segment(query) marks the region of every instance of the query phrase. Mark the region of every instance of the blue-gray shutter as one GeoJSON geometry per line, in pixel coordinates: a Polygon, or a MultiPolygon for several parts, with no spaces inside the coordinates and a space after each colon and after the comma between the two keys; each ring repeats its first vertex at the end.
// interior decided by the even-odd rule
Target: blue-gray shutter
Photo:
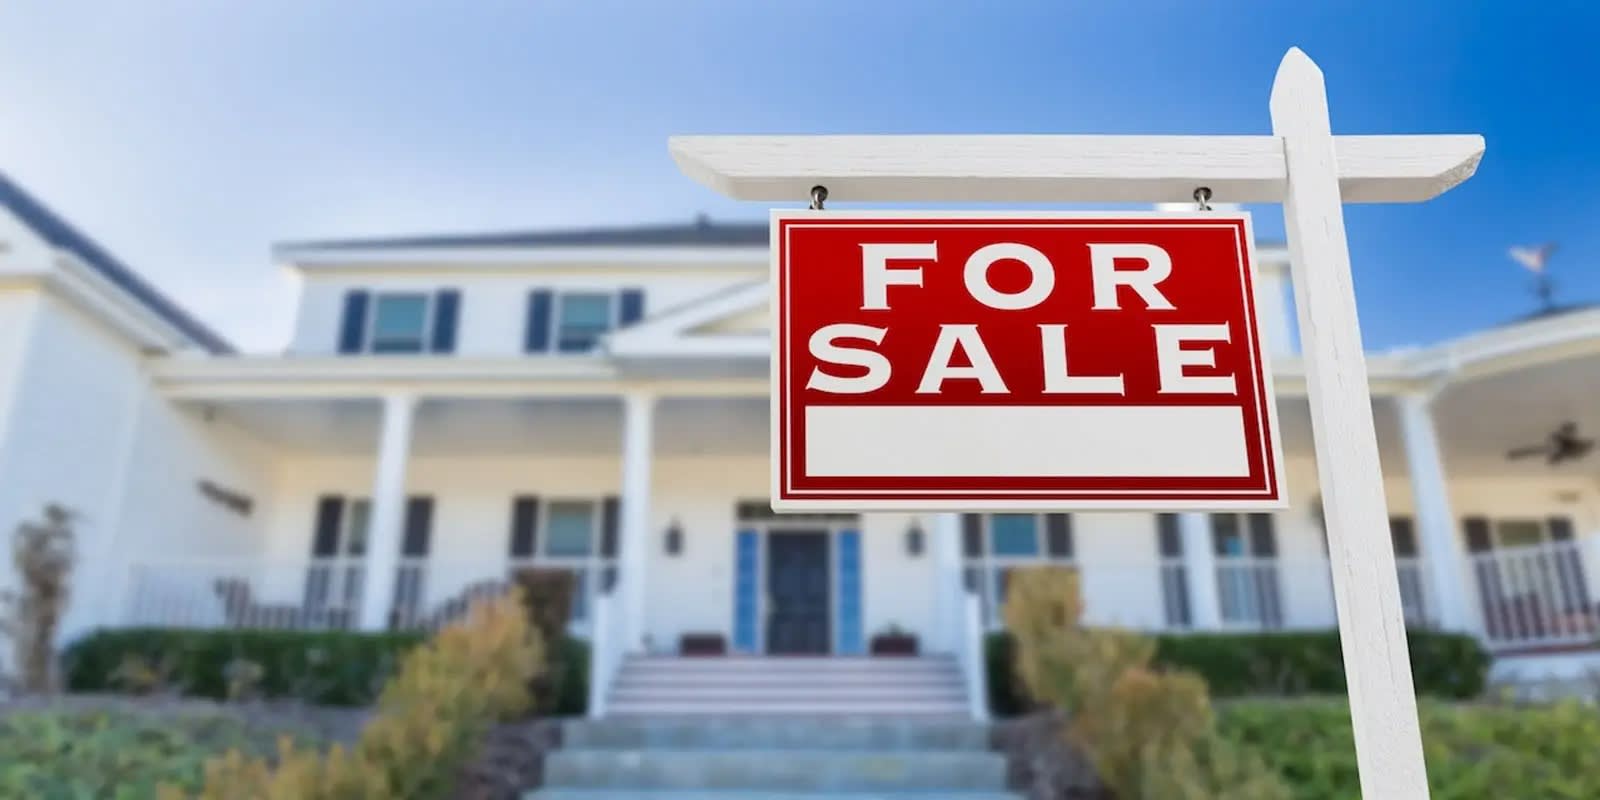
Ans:
{"type": "Polygon", "coordinates": [[[434,300],[432,340],[430,350],[435,353],[451,353],[455,350],[460,304],[460,291],[453,289],[446,289],[436,292],[434,300]]]}
{"type": "Polygon", "coordinates": [[[985,549],[983,541],[983,520],[982,515],[973,513],[964,513],[962,517],[963,555],[970,559],[981,558],[985,549]]]}
{"type": "Polygon", "coordinates": [[[602,558],[615,558],[618,553],[620,517],[620,498],[616,496],[608,496],[603,499],[602,508],[601,543],[600,551],[602,558]]]}
{"type": "Polygon", "coordinates": [[[1251,555],[1260,558],[1276,557],[1277,553],[1275,538],[1273,515],[1266,513],[1253,513],[1248,515],[1249,550],[1251,555]]]}
{"type": "Polygon", "coordinates": [[[620,294],[619,327],[626,327],[642,319],[644,315],[644,293],[642,289],[634,288],[622,289],[620,294]]]}
{"type": "Polygon", "coordinates": [[[1183,546],[1179,516],[1174,513],[1160,513],[1156,515],[1158,531],[1158,550],[1161,556],[1167,558],[1177,558],[1183,556],[1183,546]]]}
{"type": "Polygon", "coordinates": [[[532,353],[549,352],[551,340],[551,318],[553,307],[553,293],[549,290],[541,289],[530,292],[527,307],[525,338],[525,351],[532,353]]]}
{"type": "Polygon", "coordinates": [[[537,543],[538,498],[530,495],[516,496],[513,501],[511,531],[509,551],[512,558],[530,558],[535,555],[537,543]]]}
{"type": "Polygon", "coordinates": [[[351,290],[346,293],[344,302],[338,351],[343,354],[361,353],[365,343],[366,321],[370,297],[370,293],[364,290],[351,290]]]}
{"type": "Polygon", "coordinates": [[[433,514],[433,498],[424,496],[408,498],[403,524],[402,557],[425,557],[429,555],[431,547],[431,526],[433,514]]]}
{"type": "Polygon", "coordinates": [[[1045,515],[1046,538],[1048,555],[1054,559],[1070,559],[1073,554],[1073,541],[1070,515],[1065,513],[1052,513],[1045,515]]]}
{"type": "Polygon", "coordinates": [[[311,551],[312,557],[323,557],[337,555],[339,548],[339,536],[344,504],[344,497],[337,495],[325,495],[319,498],[315,516],[314,529],[311,551]]]}

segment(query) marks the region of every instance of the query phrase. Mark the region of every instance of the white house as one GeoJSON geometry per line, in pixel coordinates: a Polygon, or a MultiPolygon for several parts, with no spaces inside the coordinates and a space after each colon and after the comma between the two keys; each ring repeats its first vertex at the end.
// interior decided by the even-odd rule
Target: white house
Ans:
{"type": "MultiPolygon", "coordinates": [[[[768,507],[767,225],[708,222],[609,229],[286,244],[274,252],[303,287],[292,342],[283,354],[240,354],[11,182],[0,178],[0,531],[57,501],[80,513],[81,559],[69,627],[134,625],[382,628],[434,624],[523,564],[571,568],[584,585],[573,628],[594,641],[598,708],[666,701],[612,690],[618,670],[669,670],[685,637],[719,638],[732,654],[861,656],[889,628],[912,633],[956,683],[927,696],[982,710],[975,696],[977,628],[995,624],[1011,567],[1049,561],[1080,567],[1093,621],[1154,630],[1331,628],[1335,623],[1301,364],[1296,353],[1283,247],[1261,243],[1258,305],[1272,352],[1292,505],[1280,514],[896,514],[775,516],[768,507]]],[[[1414,624],[1475,632],[1509,670],[1572,670],[1600,633],[1600,460],[1507,457],[1510,450],[1547,441],[1568,420],[1583,434],[1600,428],[1600,307],[1542,313],[1428,347],[1369,354],[1371,385],[1406,610],[1414,624]]],[[[780,676],[785,662],[729,658],[780,676]]]]}

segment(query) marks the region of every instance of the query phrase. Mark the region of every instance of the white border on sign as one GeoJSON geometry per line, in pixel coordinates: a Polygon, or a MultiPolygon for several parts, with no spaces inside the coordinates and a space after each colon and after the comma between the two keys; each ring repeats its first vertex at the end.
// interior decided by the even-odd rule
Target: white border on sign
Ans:
{"type": "MultiPolygon", "coordinates": [[[[1183,211],[1020,211],[882,210],[821,211],[806,209],[772,209],[769,218],[769,278],[773,344],[769,359],[770,424],[769,485],[771,507],[776,511],[833,510],[872,511],[1205,510],[1270,510],[1287,508],[1289,491],[1282,449],[1270,357],[1258,342],[1256,296],[1260,284],[1252,222],[1249,212],[1183,211]],[[870,497],[785,498],[781,491],[787,460],[780,458],[783,430],[780,365],[787,361],[779,356],[789,339],[776,323],[781,306],[787,299],[780,282],[779,222],[786,220],[825,221],[831,218],[841,222],[831,227],[883,227],[869,222],[875,219],[916,220],[979,220],[966,227],[992,227],[980,221],[994,219],[993,227],[1007,227],[1006,222],[1021,220],[1061,221],[1061,227],[1081,227],[1083,222],[1095,221],[1098,227],[1142,227],[1165,220],[1186,220],[1188,225],[1173,224],[1167,227],[1222,227],[1206,223],[1213,219],[1235,230],[1241,284],[1246,281],[1246,263],[1254,273],[1248,277],[1250,292],[1244,293],[1245,317],[1257,323],[1246,330],[1250,352],[1260,360],[1261,387],[1264,397],[1262,415],[1270,445],[1263,444],[1262,456],[1276,488],[1276,499],[1231,495],[1259,495],[1262,490],[1160,490],[1163,494],[1194,495],[1194,499],[1176,498],[1149,499],[1136,496],[1151,490],[1103,490],[1102,494],[1127,494],[1129,499],[1105,498],[1083,499],[1044,497],[1037,499],[995,498],[949,498],[940,495],[970,494],[972,490],[902,489],[893,492],[917,497],[887,499],[870,497]],[[1130,220],[1125,226],[1108,220],[1130,220]],[[858,226],[849,224],[855,220],[868,221],[858,226]]],[[[1008,490],[1009,495],[1055,495],[1061,489],[1008,490]]],[[[885,494],[886,490],[844,490],[827,490],[829,494],[885,494]]],[[[789,319],[785,305],[783,319],[789,319]]]]}

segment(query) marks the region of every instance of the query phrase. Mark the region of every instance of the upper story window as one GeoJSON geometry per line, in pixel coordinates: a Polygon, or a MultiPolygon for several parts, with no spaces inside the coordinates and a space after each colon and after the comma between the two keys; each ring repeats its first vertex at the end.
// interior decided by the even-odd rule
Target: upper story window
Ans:
{"type": "Polygon", "coordinates": [[[338,351],[343,354],[371,353],[390,354],[446,353],[454,351],[461,294],[457,290],[376,292],[358,289],[346,292],[340,329],[338,351]]]}
{"type": "Polygon", "coordinates": [[[375,307],[368,339],[371,351],[377,353],[419,353],[424,351],[429,327],[429,296],[424,294],[380,294],[375,297],[375,307]]]}
{"type": "Polygon", "coordinates": [[[629,288],[613,292],[585,290],[573,291],[535,290],[529,294],[525,350],[531,353],[581,353],[593,350],[608,331],[634,323],[643,317],[644,297],[642,290],[629,288]]]}

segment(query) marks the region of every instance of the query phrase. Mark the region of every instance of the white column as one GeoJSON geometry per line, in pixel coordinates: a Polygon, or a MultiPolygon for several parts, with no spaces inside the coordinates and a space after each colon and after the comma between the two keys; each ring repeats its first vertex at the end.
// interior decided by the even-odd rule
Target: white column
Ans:
{"type": "Polygon", "coordinates": [[[1454,631],[1470,630],[1474,627],[1464,570],[1465,556],[1450,503],[1443,461],[1427,396],[1419,394],[1399,396],[1396,404],[1400,419],[1400,429],[1406,453],[1422,559],[1432,593],[1427,599],[1433,602],[1432,615],[1442,629],[1454,631]]]}
{"type": "Polygon", "coordinates": [[[392,394],[383,397],[383,414],[371,500],[366,558],[359,623],[361,629],[371,631],[387,629],[392,605],[406,503],[406,476],[416,397],[409,394],[392,394]]]}
{"type": "Polygon", "coordinates": [[[1209,514],[1197,512],[1186,512],[1178,515],[1183,554],[1186,570],[1192,628],[1198,630],[1219,630],[1222,626],[1215,559],[1209,514]]]}
{"type": "Polygon", "coordinates": [[[932,646],[951,653],[958,652],[963,644],[963,634],[965,589],[963,581],[963,571],[960,515],[956,513],[940,513],[923,517],[931,523],[931,550],[935,566],[935,610],[938,627],[938,635],[932,646]]]}
{"type": "Polygon", "coordinates": [[[647,394],[631,394],[624,397],[621,497],[621,528],[620,547],[617,615],[611,620],[611,625],[623,625],[621,640],[627,653],[642,650],[645,630],[645,572],[650,536],[650,503],[653,448],[653,420],[656,398],[647,394]]]}

